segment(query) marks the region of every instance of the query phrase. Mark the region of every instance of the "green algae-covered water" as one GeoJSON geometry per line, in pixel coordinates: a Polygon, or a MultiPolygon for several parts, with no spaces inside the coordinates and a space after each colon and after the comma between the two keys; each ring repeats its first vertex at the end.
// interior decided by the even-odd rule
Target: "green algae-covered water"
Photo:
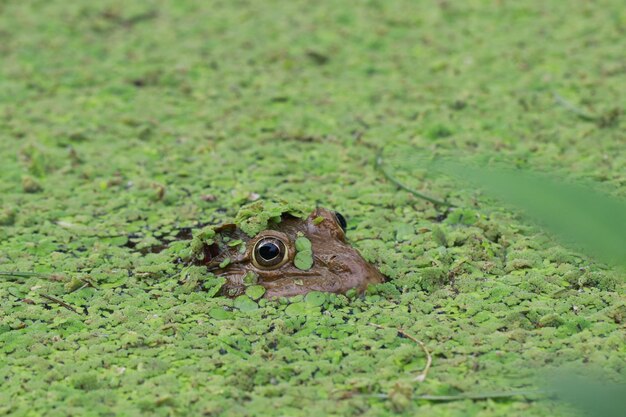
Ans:
{"type": "MultiPolygon", "coordinates": [[[[457,206],[451,213],[399,188],[374,166],[377,155],[408,147],[418,155],[478,156],[493,154],[517,167],[561,173],[562,177],[592,181],[607,194],[626,196],[626,158],[623,114],[626,89],[626,12],[621,1],[315,1],[6,1],[0,2],[0,271],[24,273],[0,276],[0,415],[30,416],[179,415],[233,416],[390,415],[464,416],[570,416],[575,411],[535,391],[552,368],[596,369],[607,382],[623,379],[626,360],[626,287],[623,273],[559,243],[479,191],[419,167],[394,174],[407,187],[457,206]],[[220,281],[199,269],[175,263],[184,243],[159,251],[159,244],[183,230],[233,219],[242,203],[274,198],[337,209],[348,218],[348,239],[390,279],[361,296],[316,293],[272,302],[252,295],[233,300],[216,296],[220,281]],[[488,393],[524,393],[498,398],[488,393]],[[423,343],[426,351],[395,328],[423,343]],[[429,351],[433,366],[424,374],[429,351]]],[[[384,166],[393,171],[393,157],[384,166]]]]}

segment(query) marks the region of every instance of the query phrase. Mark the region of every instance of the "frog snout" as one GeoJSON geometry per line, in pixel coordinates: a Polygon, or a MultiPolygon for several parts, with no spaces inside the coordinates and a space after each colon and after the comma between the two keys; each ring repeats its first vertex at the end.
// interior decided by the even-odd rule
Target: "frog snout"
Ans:
{"type": "Polygon", "coordinates": [[[363,268],[367,267],[366,261],[362,258],[358,252],[351,249],[341,254],[331,254],[319,257],[323,265],[327,268],[329,272],[340,275],[341,274],[358,274],[362,273],[363,268]]]}
{"type": "Polygon", "coordinates": [[[337,274],[342,274],[348,272],[352,269],[350,268],[348,260],[345,255],[332,254],[324,258],[323,262],[328,270],[332,273],[337,274]]]}

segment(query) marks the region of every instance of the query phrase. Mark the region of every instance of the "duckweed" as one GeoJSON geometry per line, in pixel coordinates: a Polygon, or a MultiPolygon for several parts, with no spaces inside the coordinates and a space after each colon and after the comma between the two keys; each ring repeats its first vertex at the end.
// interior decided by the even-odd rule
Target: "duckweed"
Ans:
{"type": "Polygon", "coordinates": [[[518,2],[376,1],[340,4],[326,1],[217,2],[171,1],[30,2],[7,0],[0,7],[0,269],[0,287],[0,415],[378,416],[382,415],[475,416],[570,416],[572,410],[538,397],[437,402],[418,399],[423,395],[456,395],[536,388],[538,371],[564,366],[602,369],[605,380],[620,380],[626,359],[626,299],[624,274],[560,244],[477,191],[420,168],[395,174],[405,185],[457,208],[436,207],[389,182],[373,165],[380,150],[402,145],[422,155],[486,155],[529,170],[554,172],[565,178],[592,180],[601,191],[626,197],[623,121],[625,12],[621,1],[518,2]],[[185,265],[215,238],[214,226],[235,220],[252,236],[285,212],[302,217],[317,205],[339,211],[348,218],[347,239],[389,278],[360,296],[314,293],[290,299],[263,300],[252,276],[245,294],[233,299],[216,296],[224,282],[200,267],[185,265]],[[428,362],[424,350],[395,330],[399,327],[428,347],[434,363],[423,383],[414,380],[428,362]],[[583,117],[555,101],[555,91],[590,117],[583,117]],[[193,240],[176,242],[182,234],[193,240]]]}

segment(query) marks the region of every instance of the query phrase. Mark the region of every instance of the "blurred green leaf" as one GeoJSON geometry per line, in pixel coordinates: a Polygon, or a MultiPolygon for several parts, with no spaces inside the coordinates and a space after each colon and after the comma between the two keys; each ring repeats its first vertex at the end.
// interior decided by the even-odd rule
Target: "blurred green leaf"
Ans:
{"type": "MultiPolygon", "coordinates": [[[[428,159],[415,153],[402,150],[402,157],[393,160],[393,165],[398,169],[413,170],[426,168],[432,173],[449,176],[462,183],[471,185],[519,212],[527,219],[553,233],[565,243],[608,263],[626,265],[626,202],[597,191],[590,186],[566,181],[552,175],[511,168],[501,163],[489,165],[446,159],[428,159]]],[[[454,210],[450,217],[454,217],[454,210]]]]}
{"type": "Polygon", "coordinates": [[[547,383],[547,390],[551,392],[556,400],[570,405],[574,408],[580,411],[582,416],[589,417],[623,417],[626,411],[626,383],[620,383],[608,381],[599,372],[596,376],[588,375],[577,375],[572,372],[564,371],[560,371],[546,379],[547,383]]]}

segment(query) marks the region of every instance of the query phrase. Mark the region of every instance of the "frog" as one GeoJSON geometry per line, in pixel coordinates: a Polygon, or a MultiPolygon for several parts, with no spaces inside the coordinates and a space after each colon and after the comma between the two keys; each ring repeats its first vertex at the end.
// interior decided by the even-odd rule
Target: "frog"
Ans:
{"type": "Polygon", "coordinates": [[[265,290],[263,297],[272,299],[302,295],[315,291],[344,294],[353,289],[359,294],[363,294],[369,285],[383,283],[386,279],[376,267],[364,259],[360,252],[349,244],[346,237],[347,225],[345,217],[337,211],[318,207],[307,215],[284,212],[267,220],[259,231],[247,228],[241,223],[226,223],[213,228],[213,238],[202,244],[198,251],[200,255],[194,260],[193,264],[206,266],[208,271],[226,280],[221,288],[221,295],[234,298],[244,293],[249,285],[261,285],[265,290]]]}

